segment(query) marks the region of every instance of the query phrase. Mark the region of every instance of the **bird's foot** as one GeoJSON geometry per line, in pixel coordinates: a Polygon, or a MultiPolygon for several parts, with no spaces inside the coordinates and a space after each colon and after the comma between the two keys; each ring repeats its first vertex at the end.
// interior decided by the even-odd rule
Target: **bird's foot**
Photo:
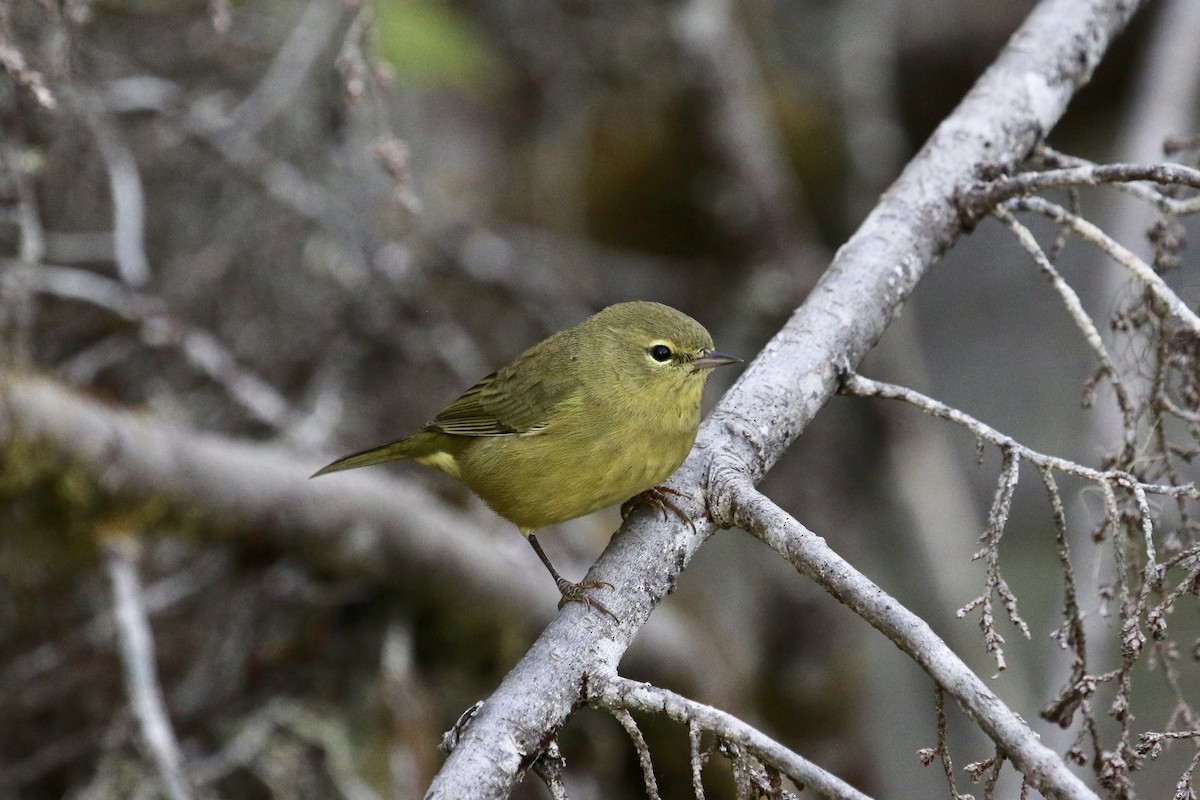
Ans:
{"type": "Polygon", "coordinates": [[[614,614],[603,604],[586,593],[586,590],[603,588],[614,589],[613,585],[604,581],[588,581],[575,583],[559,578],[556,582],[562,597],[558,605],[560,610],[569,602],[576,602],[588,607],[593,607],[612,618],[615,622],[620,622],[619,618],[614,614]]]}
{"type": "Polygon", "coordinates": [[[671,496],[687,498],[686,494],[665,486],[657,486],[649,489],[623,503],[620,510],[622,519],[626,519],[636,506],[644,504],[659,509],[662,513],[665,521],[668,517],[668,510],[672,512],[690,527],[692,533],[696,533],[696,526],[688,514],[671,500],[671,496]]]}

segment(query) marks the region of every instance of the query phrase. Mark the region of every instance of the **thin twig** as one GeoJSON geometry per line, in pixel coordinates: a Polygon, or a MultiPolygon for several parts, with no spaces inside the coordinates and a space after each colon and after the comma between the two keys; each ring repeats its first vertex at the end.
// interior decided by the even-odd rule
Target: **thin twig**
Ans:
{"type": "Polygon", "coordinates": [[[534,773],[543,781],[553,800],[569,800],[563,780],[566,763],[562,755],[556,738],[551,740],[532,766],[534,773]]]}
{"type": "Polygon", "coordinates": [[[41,73],[28,66],[22,53],[12,45],[7,43],[0,43],[0,72],[8,76],[16,86],[27,91],[44,110],[54,110],[57,106],[56,99],[47,86],[41,73]]]}
{"type": "Polygon", "coordinates": [[[341,21],[348,11],[345,3],[332,3],[327,0],[310,0],[300,15],[287,38],[276,52],[269,66],[253,89],[229,114],[230,123],[241,128],[244,135],[255,136],[279,114],[293,102],[293,97],[304,83],[317,59],[325,55],[341,21]]]}
{"type": "Polygon", "coordinates": [[[167,712],[154,661],[154,641],[142,599],[142,588],[133,559],[137,548],[133,540],[113,537],[104,542],[105,559],[113,590],[114,612],[124,669],[126,687],[144,738],[161,780],[171,800],[186,800],[192,796],[183,771],[180,749],[167,712]]]}
{"type": "Polygon", "coordinates": [[[1014,233],[1019,243],[1031,256],[1041,271],[1047,276],[1062,299],[1070,316],[1095,354],[1102,372],[1111,382],[1125,425],[1127,447],[1132,447],[1131,441],[1135,433],[1133,422],[1133,409],[1123,382],[1109,354],[1097,327],[1085,309],[1078,295],[1053,265],[1029,229],[1017,221],[1008,210],[998,206],[991,212],[1014,233]]]}
{"type": "Polygon", "coordinates": [[[1000,573],[999,564],[999,543],[1010,512],[1012,499],[1019,477],[1020,455],[1012,448],[1004,448],[1001,474],[992,506],[989,512],[987,527],[979,539],[983,546],[973,557],[973,561],[985,557],[987,565],[984,592],[959,609],[955,614],[960,619],[976,608],[981,608],[980,627],[984,634],[986,650],[996,659],[998,670],[1003,671],[1006,667],[1002,645],[1005,639],[994,627],[992,599],[993,594],[999,595],[1010,620],[1026,637],[1030,637],[1029,628],[1017,611],[1017,600],[1000,573]]]}
{"type": "Polygon", "coordinates": [[[945,712],[944,693],[943,687],[935,685],[935,701],[937,745],[931,748],[923,748],[917,751],[918,757],[925,766],[931,764],[935,758],[939,758],[949,789],[952,800],[968,800],[965,796],[958,791],[954,774],[953,763],[949,753],[947,738],[947,720],[945,712]]]}
{"type": "Polygon", "coordinates": [[[1196,797],[1196,792],[1192,785],[1192,777],[1200,763],[1200,748],[1198,748],[1176,785],[1176,791],[1171,800],[1194,800],[1196,797]]]}
{"type": "Polygon", "coordinates": [[[755,488],[748,479],[731,474],[727,477],[732,495],[732,522],[765,542],[790,562],[794,567],[844,603],[892,641],[954,699],[1010,759],[1014,766],[1044,793],[1081,798],[1095,796],[1053,751],[1040,742],[1036,733],[975,675],[927,624],[830,549],[824,541],[755,488]]]}
{"type": "Polygon", "coordinates": [[[133,287],[143,287],[149,280],[151,273],[149,260],[145,250],[146,201],[136,158],[116,120],[111,117],[97,97],[81,92],[72,92],[69,96],[80,109],[80,115],[91,130],[109,178],[110,191],[113,207],[113,246],[117,271],[123,282],[133,287]]]}
{"type": "Polygon", "coordinates": [[[641,767],[647,796],[651,800],[661,800],[653,768],[653,763],[648,746],[636,722],[626,709],[618,708],[611,712],[624,729],[630,738],[638,755],[639,763],[641,767]]]}
{"type": "Polygon", "coordinates": [[[152,347],[178,347],[189,363],[224,389],[231,397],[257,420],[279,429],[285,429],[296,415],[286,398],[267,381],[239,364],[234,355],[212,334],[188,324],[169,314],[165,305],[159,298],[132,290],[120,282],[88,270],[61,266],[41,265],[29,278],[32,290],[101,307],[127,320],[140,324],[142,341],[152,347]]]}
{"type": "Polygon", "coordinates": [[[696,800],[705,800],[705,794],[703,786],[702,772],[706,756],[701,751],[701,741],[703,729],[695,720],[690,720],[688,724],[689,734],[689,747],[692,777],[693,792],[696,800]]]}
{"type": "Polygon", "coordinates": [[[1098,483],[1102,486],[1119,486],[1131,491],[1138,487],[1147,494],[1175,497],[1182,496],[1200,500],[1200,491],[1194,484],[1174,485],[1152,484],[1140,481],[1132,474],[1122,470],[1097,470],[1066,459],[1041,453],[1030,448],[961,411],[911,389],[870,379],[854,373],[844,375],[841,389],[842,393],[854,396],[901,400],[917,407],[929,415],[950,421],[965,428],[978,438],[990,442],[1003,449],[1012,449],[1025,461],[1098,483]]]}
{"type": "Polygon", "coordinates": [[[1064,584],[1063,623],[1051,635],[1062,648],[1071,650],[1073,654],[1072,674],[1065,687],[1056,699],[1042,710],[1041,716],[1064,727],[1070,725],[1075,712],[1094,690],[1095,682],[1085,685],[1083,681],[1087,673],[1086,631],[1081,610],[1079,606],[1073,566],[1071,562],[1066,517],[1062,497],[1055,480],[1052,469],[1046,466],[1039,466],[1038,471],[1047,491],[1051,505],[1055,529],[1056,541],[1064,584]]]}
{"type": "MultiPolygon", "coordinates": [[[[734,716],[715,708],[689,699],[669,690],[614,675],[604,677],[592,675],[589,699],[594,706],[611,710],[625,709],[664,715],[677,722],[711,731],[721,739],[743,747],[761,761],[774,767],[799,786],[806,786],[825,797],[868,800],[867,796],[835,776],[810,762],[734,716]]],[[[698,769],[693,762],[693,783],[698,782],[698,769]]]]}
{"type": "Polygon", "coordinates": [[[1006,201],[1003,206],[1011,211],[1027,211],[1041,214],[1071,229],[1082,238],[1105,252],[1118,264],[1126,269],[1148,289],[1183,324],[1195,335],[1200,335],[1200,316],[1191,310],[1153,269],[1135,254],[1113,239],[1097,226],[1057,204],[1039,197],[1023,197],[1006,201]]]}
{"type": "Polygon", "coordinates": [[[1054,188],[1115,185],[1156,206],[1160,211],[1180,216],[1200,211],[1200,197],[1181,200],[1167,196],[1152,184],[1186,186],[1200,190],[1200,170],[1177,164],[1134,164],[1126,163],[1101,165],[1070,157],[1072,165],[1064,168],[1022,173],[980,184],[965,195],[962,204],[969,214],[981,216],[993,207],[1013,197],[1032,194],[1054,188]]]}

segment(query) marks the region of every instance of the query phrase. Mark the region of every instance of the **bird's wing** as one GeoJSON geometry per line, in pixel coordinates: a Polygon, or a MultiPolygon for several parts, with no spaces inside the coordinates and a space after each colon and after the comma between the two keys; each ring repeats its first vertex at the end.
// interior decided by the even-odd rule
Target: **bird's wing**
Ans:
{"type": "Polygon", "coordinates": [[[449,434],[464,436],[493,436],[535,433],[546,425],[554,408],[576,393],[579,383],[574,377],[556,369],[557,365],[544,365],[550,367],[555,377],[548,385],[544,375],[530,375],[528,370],[505,368],[482,379],[438,415],[427,428],[449,434]]]}

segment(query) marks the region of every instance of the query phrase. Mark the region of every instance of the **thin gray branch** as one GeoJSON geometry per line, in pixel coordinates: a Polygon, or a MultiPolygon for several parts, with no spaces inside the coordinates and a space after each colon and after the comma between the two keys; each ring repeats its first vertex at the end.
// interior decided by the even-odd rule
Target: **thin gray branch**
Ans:
{"type": "Polygon", "coordinates": [[[347,12],[347,4],[322,0],[309,0],[287,39],[277,52],[268,69],[249,95],[240,102],[229,115],[230,123],[240,128],[243,135],[253,137],[292,102],[295,94],[303,84],[317,59],[328,49],[339,24],[347,12]]]}
{"type": "Polygon", "coordinates": [[[57,106],[56,98],[47,86],[44,78],[40,72],[29,67],[21,51],[11,44],[3,41],[0,45],[0,72],[8,76],[16,86],[28,92],[44,110],[54,110],[57,106]]]}
{"type": "Polygon", "coordinates": [[[160,778],[171,800],[186,800],[192,796],[183,769],[180,749],[167,712],[155,665],[153,637],[142,598],[142,588],[133,559],[137,543],[127,538],[128,532],[121,532],[105,543],[105,559],[113,589],[114,611],[125,675],[126,687],[144,739],[160,778]]]}
{"type": "Polygon", "coordinates": [[[1163,212],[1183,215],[1200,210],[1196,198],[1182,200],[1165,195],[1156,185],[1184,186],[1200,190],[1200,170],[1177,164],[1139,164],[1123,163],[1102,165],[1055,154],[1056,158],[1069,161],[1073,166],[1035,172],[1025,172],[978,185],[964,195],[962,201],[964,212],[969,218],[978,219],[1004,200],[1019,196],[1032,194],[1055,188],[1113,186],[1126,191],[1153,205],[1163,212]]]}
{"type": "Polygon", "coordinates": [[[690,760],[691,764],[693,792],[696,800],[705,800],[705,795],[702,778],[702,771],[706,758],[701,752],[702,727],[693,719],[688,723],[690,760]]]}
{"type": "Polygon", "coordinates": [[[565,758],[562,757],[557,740],[552,738],[541,757],[534,763],[532,768],[546,786],[553,800],[569,800],[563,780],[566,764],[565,758]]]}
{"type": "Polygon", "coordinates": [[[133,287],[143,287],[151,276],[149,260],[145,251],[145,197],[136,158],[116,120],[111,117],[97,98],[82,92],[72,92],[72,100],[79,106],[82,117],[91,129],[108,175],[113,209],[113,250],[118,273],[123,281],[133,287]]]}
{"type": "Polygon", "coordinates": [[[1098,247],[1129,272],[1160,300],[1179,321],[1188,327],[1194,335],[1200,335],[1200,317],[1187,306],[1152,267],[1097,226],[1057,204],[1038,197],[1023,197],[1006,201],[1005,206],[1011,210],[1037,212],[1061,225],[1068,227],[1086,241],[1098,247]]]}
{"type": "Polygon", "coordinates": [[[28,280],[31,290],[99,306],[141,326],[142,341],[153,347],[172,346],[179,349],[191,365],[223,388],[233,400],[259,421],[279,429],[286,429],[290,421],[298,416],[284,396],[262,377],[243,367],[218,338],[211,333],[187,324],[170,314],[160,298],[134,291],[122,283],[89,270],[43,264],[30,274],[28,280]]]}
{"type": "Polygon", "coordinates": [[[1053,265],[1029,229],[1017,221],[1006,208],[998,206],[992,212],[1016,237],[1019,243],[1033,258],[1038,267],[1049,280],[1062,299],[1067,311],[1093,351],[1103,371],[1108,377],[1118,398],[1118,405],[1126,416],[1127,427],[1132,427],[1131,406],[1120,375],[1109,354],[1097,326],[1085,309],[1078,295],[1053,265]]]}
{"type": "MultiPolygon", "coordinates": [[[[720,739],[743,747],[761,761],[777,769],[796,784],[813,790],[822,796],[844,800],[869,800],[868,796],[732,715],[710,706],[689,699],[669,690],[613,675],[606,677],[593,675],[589,697],[594,705],[613,710],[634,710],[651,714],[660,714],[688,726],[693,744],[693,785],[700,788],[698,753],[699,729],[711,731],[720,739]]],[[[638,746],[644,770],[648,768],[649,755],[638,746]]]]}
{"type": "Polygon", "coordinates": [[[855,611],[906,653],[964,708],[968,715],[980,726],[1031,783],[1049,797],[1091,798],[1095,796],[1056,753],[1040,743],[1038,735],[972,672],[921,618],[907,609],[836,554],[822,538],[813,533],[756,490],[748,480],[743,479],[732,486],[735,522],[767,543],[803,573],[855,611]]]}
{"type": "MultiPolygon", "coordinates": [[[[929,414],[958,424],[979,438],[1019,454],[1021,458],[1041,467],[1049,468],[1106,486],[1118,485],[1135,493],[1140,492],[1173,497],[1179,496],[1200,499],[1200,490],[1194,485],[1149,484],[1139,481],[1133,474],[1120,470],[1097,470],[1060,457],[1040,453],[961,411],[908,388],[871,380],[855,373],[844,377],[843,392],[852,396],[903,400],[929,414]]],[[[1117,516],[1114,508],[1110,516],[1117,516]]]]}
{"type": "Polygon", "coordinates": [[[653,763],[649,748],[636,722],[626,708],[617,708],[612,711],[614,716],[624,729],[629,737],[638,755],[639,763],[643,773],[644,783],[648,800],[661,800],[653,768],[653,763]]]}

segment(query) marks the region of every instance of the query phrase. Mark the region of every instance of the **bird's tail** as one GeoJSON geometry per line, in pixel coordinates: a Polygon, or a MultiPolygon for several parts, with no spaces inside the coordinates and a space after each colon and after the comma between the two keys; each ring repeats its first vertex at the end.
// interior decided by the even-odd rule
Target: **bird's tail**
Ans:
{"type": "Polygon", "coordinates": [[[419,457],[428,454],[430,444],[421,433],[393,442],[371,448],[339,458],[314,473],[311,477],[392,461],[419,457]]]}

